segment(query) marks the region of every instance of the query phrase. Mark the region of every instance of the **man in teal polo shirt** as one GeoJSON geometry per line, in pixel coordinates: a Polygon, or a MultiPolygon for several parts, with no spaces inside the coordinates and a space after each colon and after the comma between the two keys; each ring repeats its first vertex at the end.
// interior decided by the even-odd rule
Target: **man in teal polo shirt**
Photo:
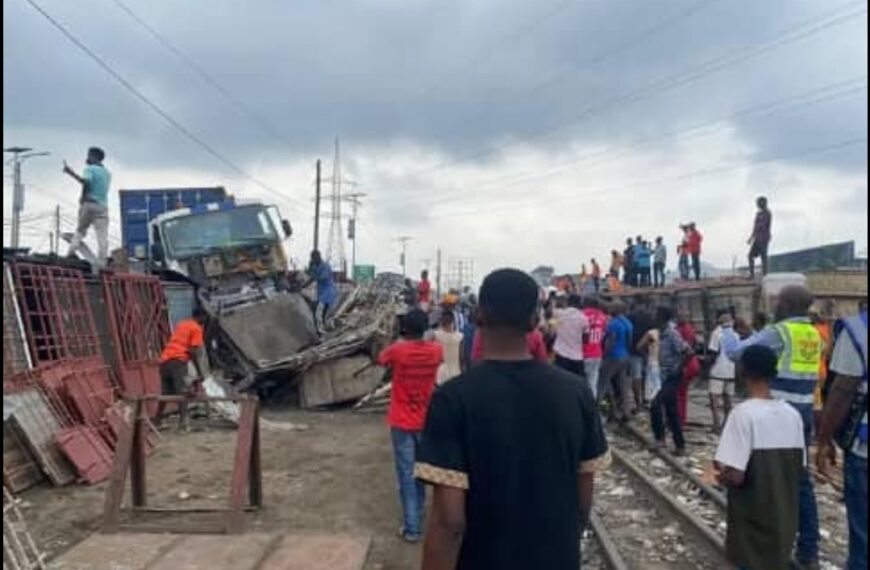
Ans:
{"type": "Polygon", "coordinates": [[[111,179],[111,173],[102,165],[106,154],[101,148],[91,147],[88,151],[85,168],[80,176],[65,163],[63,172],[82,184],[82,190],[78,215],[77,229],[70,244],[69,255],[73,256],[87,233],[88,229],[93,226],[96,235],[98,246],[98,259],[101,264],[105,263],[108,257],[108,195],[111,179]]]}

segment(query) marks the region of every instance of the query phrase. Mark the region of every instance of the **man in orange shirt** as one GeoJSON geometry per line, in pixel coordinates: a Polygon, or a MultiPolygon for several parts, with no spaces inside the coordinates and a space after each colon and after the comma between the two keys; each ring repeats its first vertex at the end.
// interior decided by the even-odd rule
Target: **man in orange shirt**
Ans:
{"type": "MultiPolygon", "coordinates": [[[[192,359],[199,377],[203,377],[203,370],[202,363],[205,356],[203,323],[206,317],[205,311],[200,307],[195,307],[191,318],[183,320],[178,323],[171,337],[165,346],[161,355],[160,372],[163,395],[177,395],[188,394],[190,390],[186,382],[188,364],[192,359]]],[[[181,420],[180,427],[188,428],[187,402],[182,402],[179,406],[181,420]]],[[[162,424],[166,403],[159,402],[157,412],[157,425],[162,424]]]]}

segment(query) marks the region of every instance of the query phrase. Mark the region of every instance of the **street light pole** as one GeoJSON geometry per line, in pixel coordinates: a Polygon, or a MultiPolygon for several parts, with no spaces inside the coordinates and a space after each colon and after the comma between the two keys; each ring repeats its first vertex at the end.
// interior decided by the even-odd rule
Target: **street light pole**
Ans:
{"type": "Polygon", "coordinates": [[[29,152],[33,149],[26,147],[11,147],[4,150],[12,155],[13,175],[13,209],[11,233],[11,245],[13,249],[18,249],[20,244],[20,221],[21,213],[24,208],[24,186],[22,182],[21,171],[21,164],[28,158],[39,156],[47,156],[49,152],[29,152]]]}

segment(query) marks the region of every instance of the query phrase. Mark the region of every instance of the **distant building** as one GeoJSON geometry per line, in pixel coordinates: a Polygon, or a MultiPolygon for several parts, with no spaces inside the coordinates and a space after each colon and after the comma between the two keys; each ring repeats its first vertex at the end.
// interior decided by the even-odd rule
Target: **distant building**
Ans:
{"type": "Polygon", "coordinates": [[[803,272],[829,270],[844,268],[854,268],[866,266],[866,260],[861,260],[855,256],[855,241],[848,241],[773,255],[769,257],[770,272],[803,272]]]}

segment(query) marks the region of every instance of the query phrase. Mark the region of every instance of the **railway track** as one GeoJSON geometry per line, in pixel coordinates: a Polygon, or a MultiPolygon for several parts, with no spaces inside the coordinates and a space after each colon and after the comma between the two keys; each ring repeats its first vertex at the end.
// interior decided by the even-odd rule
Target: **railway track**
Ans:
{"type": "Polygon", "coordinates": [[[648,476],[627,454],[613,446],[614,464],[596,480],[596,494],[595,513],[590,526],[595,542],[593,547],[587,540],[587,550],[593,550],[592,554],[584,556],[586,568],[600,568],[612,570],[718,570],[730,567],[725,558],[724,536],[713,531],[704,520],[684,506],[681,501],[648,476]]]}
{"type": "MultiPolygon", "coordinates": [[[[695,534],[706,542],[708,547],[719,550],[724,559],[724,539],[727,528],[726,523],[727,499],[722,490],[703,481],[700,476],[701,464],[711,459],[713,450],[709,450],[711,456],[691,459],[677,458],[665,450],[656,448],[651,439],[639,429],[631,425],[626,425],[609,433],[609,439],[617,466],[632,472],[636,479],[645,481],[645,486],[656,488],[653,492],[661,495],[660,499],[671,504],[670,514],[692,528],[695,534]]],[[[839,494],[830,487],[826,490],[817,485],[821,520],[821,567],[826,570],[841,568],[844,562],[845,543],[842,539],[843,531],[832,533],[825,529],[833,524],[843,525],[845,514],[839,504],[830,505],[831,492],[839,494]],[[828,499],[826,504],[823,498],[826,494],[828,499]]],[[[629,568],[644,568],[636,565],[629,564],[629,568]]],[[[596,500],[601,495],[597,491],[596,500]]]]}

